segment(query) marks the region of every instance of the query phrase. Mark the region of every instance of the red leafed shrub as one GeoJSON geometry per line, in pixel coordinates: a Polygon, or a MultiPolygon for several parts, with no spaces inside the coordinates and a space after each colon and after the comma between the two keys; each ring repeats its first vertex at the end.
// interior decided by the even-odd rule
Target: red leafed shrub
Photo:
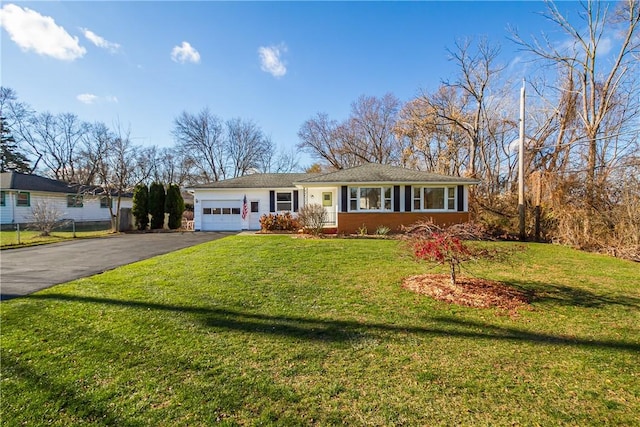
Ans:
{"type": "Polygon", "coordinates": [[[454,286],[456,282],[456,272],[462,262],[472,259],[472,252],[459,238],[439,232],[435,232],[428,238],[420,237],[415,239],[413,246],[414,256],[420,260],[432,261],[444,265],[449,265],[451,278],[451,282],[454,286]]]}
{"type": "Polygon", "coordinates": [[[428,222],[415,225],[406,230],[414,257],[419,260],[430,261],[449,266],[452,286],[456,284],[456,274],[462,263],[481,257],[493,257],[487,250],[472,248],[466,244],[464,240],[478,240],[486,237],[484,230],[473,224],[456,224],[449,227],[440,227],[432,222],[428,222]]]}
{"type": "Polygon", "coordinates": [[[300,227],[300,226],[296,218],[293,217],[290,212],[285,212],[281,214],[266,214],[261,216],[260,220],[261,230],[264,231],[297,231],[300,227]]]}

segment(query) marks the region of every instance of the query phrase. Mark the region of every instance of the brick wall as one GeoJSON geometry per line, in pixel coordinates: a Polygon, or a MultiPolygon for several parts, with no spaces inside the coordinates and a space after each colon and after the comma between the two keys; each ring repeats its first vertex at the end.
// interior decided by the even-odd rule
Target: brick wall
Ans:
{"type": "Polygon", "coordinates": [[[378,226],[385,226],[390,228],[392,232],[399,232],[402,225],[407,226],[417,222],[432,219],[437,225],[448,225],[458,223],[466,222],[470,220],[469,212],[434,213],[416,212],[396,212],[346,213],[338,212],[338,233],[350,234],[357,233],[358,229],[364,224],[370,234],[374,233],[378,226]]]}

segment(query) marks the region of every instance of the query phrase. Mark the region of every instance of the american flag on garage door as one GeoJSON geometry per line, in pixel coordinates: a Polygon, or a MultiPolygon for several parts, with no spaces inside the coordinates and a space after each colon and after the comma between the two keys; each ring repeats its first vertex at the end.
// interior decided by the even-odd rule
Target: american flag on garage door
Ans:
{"type": "Polygon", "coordinates": [[[246,219],[246,218],[248,214],[248,208],[246,195],[244,195],[242,208],[242,212],[241,216],[243,220],[246,219]]]}

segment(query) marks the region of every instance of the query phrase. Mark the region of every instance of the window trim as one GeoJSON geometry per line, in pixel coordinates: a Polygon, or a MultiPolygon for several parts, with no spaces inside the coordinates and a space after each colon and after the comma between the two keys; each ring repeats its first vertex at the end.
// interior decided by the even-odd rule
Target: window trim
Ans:
{"type": "Polygon", "coordinates": [[[393,212],[394,198],[393,186],[387,185],[364,185],[360,186],[349,186],[347,192],[348,212],[393,212]],[[376,189],[380,190],[380,208],[376,209],[370,209],[362,208],[360,204],[361,196],[361,189],[376,189]],[[355,201],[355,209],[351,206],[355,201]],[[354,195],[353,190],[355,190],[355,198],[354,195]]]}
{"type": "Polygon", "coordinates": [[[113,207],[113,198],[112,198],[108,196],[103,196],[101,197],[100,198],[100,208],[108,209],[109,207],[113,207]],[[108,205],[111,204],[111,206],[108,205]]]}
{"type": "Polygon", "coordinates": [[[457,185],[427,185],[423,186],[412,186],[412,211],[417,212],[456,212],[458,204],[458,196],[457,185]],[[425,189],[443,189],[444,197],[443,204],[444,208],[430,209],[425,207],[425,189]],[[419,207],[416,207],[417,202],[419,202],[419,207]],[[451,202],[453,206],[449,206],[451,202]]]}
{"type": "Polygon", "coordinates": [[[294,210],[294,196],[293,191],[276,191],[275,194],[275,211],[278,212],[293,212],[294,210]],[[282,201],[278,200],[278,196],[282,194],[282,195],[286,194],[290,196],[290,200],[286,201],[282,201]],[[285,203],[289,204],[289,209],[280,209],[280,205],[285,203]]]}
{"type": "Polygon", "coordinates": [[[79,194],[72,195],[70,194],[68,195],[67,196],[67,207],[70,208],[82,208],[83,206],[83,195],[79,194]]]}
{"type": "Polygon", "coordinates": [[[30,207],[30,192],[25,192],[21,191],[16,193],[16,199],[15,206],[18,207],[30,207]],[[20,196],[22,195],[26,195],[26,204],[21,204],[20,201],[20,196]]]}

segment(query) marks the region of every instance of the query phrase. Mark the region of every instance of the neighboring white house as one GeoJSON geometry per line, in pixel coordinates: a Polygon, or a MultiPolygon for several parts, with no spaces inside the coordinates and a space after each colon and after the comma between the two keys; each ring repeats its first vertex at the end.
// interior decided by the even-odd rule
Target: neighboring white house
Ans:
{"type": "MultiPolygon", "coordinates": [[[[116,201],[113,197],[108,197],[100,187],[82,187],[35,175],[15,172],[0,173],[0,224],[5,227],[11,224],[26,224],[32,221],[32,207],[45,203],[48,208],[57,210],[62,218],[72,220],[78,223],[95,223],[110,222],[111,218],[109,203],[112,203],[114,214],[116,201]]],[[[121,208],[132,208],[131,194],[121,198],[121,208]]]]}
{"type": "Polygon", "coordinates": [[[292,173],[274,174],[254,174],[192,187],[188,190],[194,195],[194,230],[210,231],[260,229],[260,217],[267,213],[297,212],[301,206],[308,204],[320,204],[326,209],[328,219],[324,227],[342,233],[353,233],[364,224],[372,233],[379,226],[385,226],[396,232],[402,225],[408,225],[423,219],[431,219],[440,224],[449,224],[469,221],[468,195],[470,186],[478,184],[477,180],[466,178],[447,176],[386,165],[366,164],[357,167],[319,174],[292,173]]]}

